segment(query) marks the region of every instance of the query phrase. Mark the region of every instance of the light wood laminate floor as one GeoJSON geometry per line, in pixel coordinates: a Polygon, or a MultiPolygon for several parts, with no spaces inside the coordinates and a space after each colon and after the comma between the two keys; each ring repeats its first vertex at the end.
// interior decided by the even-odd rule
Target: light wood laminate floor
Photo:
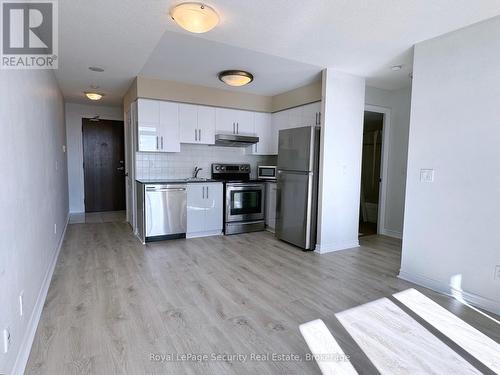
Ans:
{"type": "Polygon", "coordinates": [[[488,369],[442,334],[398,302],[392,295],[410,288],[416,289],[499,343],[500,330],[494,321],[450,298],[413,285],[397,278],[400,263],[401,241],[385,237],[374,236],[362,238],[360,248],[322,255],[302,251],[277,240],[268,232],[160,242],[142,246],[132,234],[128,224],[120,222],[69,224],[27,366],[26,374],[104,374],[320,374],[315,361],[272,361],[246,357],[201,361],[161,361],[161,355],[180,353],[206,354],[221,353],[245,355],[279,353],[305,355],[309,350],[298,329],[299,324],[319,318],[323,320],[360,374],[376,374],[380,372],[336,316],[350,317],[345,311],[386,297],[442,342],[480,371],[488,374],[488,369]]]}

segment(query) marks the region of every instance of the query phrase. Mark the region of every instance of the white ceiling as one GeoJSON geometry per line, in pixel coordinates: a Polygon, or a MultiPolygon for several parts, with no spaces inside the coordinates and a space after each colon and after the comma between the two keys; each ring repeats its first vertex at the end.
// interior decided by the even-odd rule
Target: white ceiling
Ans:
{"type": "Polygon", "coordinates": [[[218,80],[217,75],[220,71],[230,69],[239,69],[250,71],[254,76],[254,81],[247,86],[233,89],[245,92],[271,96],[302,86],[320,79],[322,68],[279,57],[208,40],[188,35],[166,31],[140,73],[143,76],[202,85],[227,89],[227,85],[218,80]]]}
{"type": "Polygon", "coordinates": [[[408,74],[411,70],[412,46],[419,42],[500,14],[500,0],[318,0],[207,0],[221,15],[221,23],[209,33],[194,36],[180,29],[168,16],[170,6],[183,1],[159,0],[73,0],[59,2],[60,22],[60,45],[59,68],[56,75],[66,99],[73,101],[84,101],[82,92],[88,89],[90,84],[97,83],[106,96],[101,104],[118,104],[133,78],[140,73],[148,76],[215,86],[220,85],[214,72],[230,68],[245,68],[257,74],[253,84],[238,90],[268,94],[308,82],[322,67],[330,67],[346,72],[367,77],[368,85],[388,89],[397,89],[409,85],[408,74]],[[91,64],[106,68],[105,73],[93,73],[87,69],[91,64]],[[284,72],[295,72],[288,83],[276,65],[280,65],[284,72]],[[390,66],[403,63],[404,67],[399,73],[391,71],[390,66]],[[197,54],[196,49],[206,52],[197,54]]]}

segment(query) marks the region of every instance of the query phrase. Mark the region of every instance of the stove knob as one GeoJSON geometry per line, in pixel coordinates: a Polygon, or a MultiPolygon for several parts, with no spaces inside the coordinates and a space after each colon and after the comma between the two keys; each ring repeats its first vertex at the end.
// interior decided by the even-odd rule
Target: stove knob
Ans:
{"type": "Polygon", "coordinates": [[[225,166],[221,166],[221,170],[225,170],[226,169],[225,166]]]}
{"type": "Polygon", "coordinates": [[[247,165],[245,168],[245,171],[249,171],[249,167],[247,165]]]}
{"type": "Polygon", "coordinates": [[[219,170],[220,168],[221,167],[217,166],[216,165],[215,170],[219,170]]]}

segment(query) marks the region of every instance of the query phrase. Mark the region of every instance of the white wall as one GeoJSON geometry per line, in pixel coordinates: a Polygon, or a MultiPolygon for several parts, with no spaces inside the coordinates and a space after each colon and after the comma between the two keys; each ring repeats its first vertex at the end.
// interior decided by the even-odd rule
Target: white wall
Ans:
{"type": "Polygon", "coordinates": [[[86,105],[71,103],[66,103],[66,127],[68,147],[68,174],[69,202],[70,212],[85,212],[84,199],[84,184],[83,161],[82,126],[82,118],[90,118],[99,115],[101,119],[116,120],[123,121],[123,112],[121,107],[110,107],[91,105],[86,105]]]}
{"type": "Polygon", "coordinates": [[[388,91],[366,86],[366,91],[365,104],[383,107],[390,109],[390,129],[388,134],[386,133],[387,138],[388,151],[387,176],[385,177],[387,186],[387,193],[385,209],[385,221],[379,224],[381,234],[402,238],[403,228],[405,196],[406,174],[410,113],[411,93],[411,89],[407,88],[393,91],[388,91]]]}
{"type": "Polygon", "coordinates": [[[500,175],[499,171],[500,151],[500,16],[482,23],[418,44],[415,48],[411,119],[410,128],[403,251],[401,276],[434,289],[450,292],[450,283],[457,289],[463,289],[463,296],[470,301],[500,314],[500,280],[494,280],[494,265],[500,265],[500,175]],[[419,182],[420,169],[435,169],[434,182],[419,182]]]}
{"type": "Polygon", "coordinates": [[[321,253],[358,246],[361,169],[361,164],[365,91],[365,79],[327,69],[323,73],[323,84],[322,105],[323,121],[321,141],[320,173],[318,205],[318,226],[317,251],[321,253]]]}
{"type": "Polygon", "coordinates": [[[62,148],[66,142],[63,100],[52,71],[12,70],[0,70],[0,168],[2,176],[0,187],[0,287],[0,331],[6,327],[10,329],[12,345],[8,353],[3,355],[3,340],[0,352],[0,373],[15,374],[22,372],[26,362],[49,284],[63,232],[67,223],[68,213],[67,169],[66,156],[62,148]],[[19,316],[19,295],[24,290],[24,316],[19,316]],[[17,358],[16,371],[12,370],[17,358]],[[55,234],[54,225],[58,226],[55,234]]]}

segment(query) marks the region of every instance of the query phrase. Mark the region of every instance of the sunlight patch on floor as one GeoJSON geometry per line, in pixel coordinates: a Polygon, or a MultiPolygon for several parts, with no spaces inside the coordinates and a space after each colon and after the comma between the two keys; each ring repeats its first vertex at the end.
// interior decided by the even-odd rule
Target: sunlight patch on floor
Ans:
{"type": "Polygon", "coordinates": [[[371,361],[381,374],[420,374],[424,375],[437,374],[482,374],[478,370],[426,329],[389,299],[384,298],[335,314],[338,319],[371,361]]]}
{"type": "Polygon", "coordinates": [[[443,334],[496,373],[500,373],[500,345],[490,338],[436,303],[421,293],[414,289],[409,289],[393,295],[394,297],[443,334]]]}

